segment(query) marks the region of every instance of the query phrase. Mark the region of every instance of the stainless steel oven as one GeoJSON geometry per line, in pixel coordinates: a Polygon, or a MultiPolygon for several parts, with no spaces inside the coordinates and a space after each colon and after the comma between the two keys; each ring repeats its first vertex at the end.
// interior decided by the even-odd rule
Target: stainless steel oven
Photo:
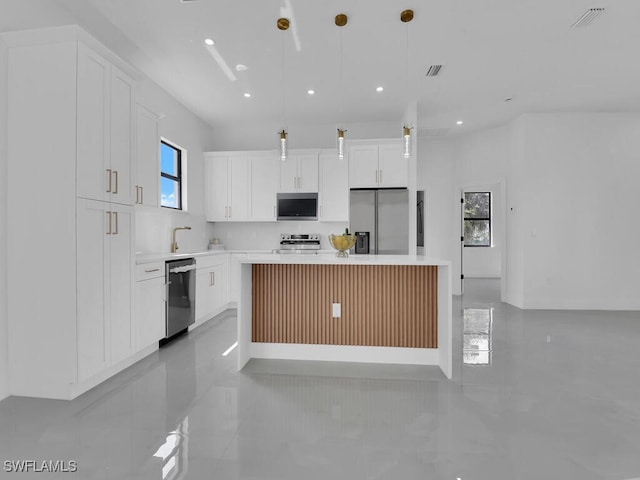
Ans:
{"type": "Polygon", "coordinates": [[[187,329],[189,325],[195,323],[195,271],[196,267],[194,258],[166,261],[167,298],[166,327],[166,335],[165,340],[187,329]]]}

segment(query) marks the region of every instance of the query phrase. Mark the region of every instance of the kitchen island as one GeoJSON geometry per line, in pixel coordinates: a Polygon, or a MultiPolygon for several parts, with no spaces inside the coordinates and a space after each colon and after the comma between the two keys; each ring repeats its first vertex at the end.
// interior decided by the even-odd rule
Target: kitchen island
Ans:
{"type": "Polygon", "coordinates": [[[251,358],[334,361],[426,365],[438,365],[448,379],[452,374],[452,315],[450,262],[416,255],[354,255],[348,258],[336,258],[335,254],[300,255],[249,254],[240,259],[240,300],[238,306],[238,368],[242,369],[251,358]]]}

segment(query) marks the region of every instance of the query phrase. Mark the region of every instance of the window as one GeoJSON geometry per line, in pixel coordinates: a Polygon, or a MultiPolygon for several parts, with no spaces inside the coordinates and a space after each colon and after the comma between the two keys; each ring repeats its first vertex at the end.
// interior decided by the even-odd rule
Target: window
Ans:
{"type": "Polygon", "coordinates": [[[464,247],[491,247],[491,192],[465,192],[464,197],[464,247]]]}
{"type": "Polygon", "coordinates": [[[182,155],[183,151],[181,148],[162,140],[161,145],[161,206],[178,210],[182,210],[182,155]]]}

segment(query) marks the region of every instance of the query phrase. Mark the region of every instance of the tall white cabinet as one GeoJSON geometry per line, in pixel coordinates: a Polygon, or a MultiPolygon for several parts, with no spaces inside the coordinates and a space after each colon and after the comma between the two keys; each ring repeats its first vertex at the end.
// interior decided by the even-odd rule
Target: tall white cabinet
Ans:
{"type": "Polygon", "coordinates": [[[70,400],[137,360],[132,338],[133,275],[134,257],[133,181],[133,125],[134,83],[124,63],[78,27],[58,27],[44,30],[3,34],[2,38],[9,48],[8,160],[9,190],[8,239],[11,256],[8,262],[9,360],[11,394],[70,400]]]}

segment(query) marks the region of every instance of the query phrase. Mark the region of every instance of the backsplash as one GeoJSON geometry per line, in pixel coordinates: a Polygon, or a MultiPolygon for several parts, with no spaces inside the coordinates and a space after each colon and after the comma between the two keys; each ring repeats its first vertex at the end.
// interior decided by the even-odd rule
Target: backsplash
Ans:
{"type": "Polygon", "coordinates": [[[204,215],[195,215],[184,212],[173,211],[163,208],[154,208],[136,207],[136,253],[156,253],[171,252],[172,229],[179,226],[190,226],[192,230],[177,231],[177,241],[180,252],[193,252],[207,250],[210,239],[215,236],[212,232],[212,224],[205,221],[204,215]]]}
{"type": "Polygon", "coordinates": [[[279,248],[280,233],[317,233],[321,235],[321,249],[331,249],[327,236],[332,233],[343,233],[348,224],[347,222],[287,221],[278,222],[224,222],[210,223],[212,238],[218,238],[220,242],[224,244],[227,250],[271,250],[279,248]]]}

